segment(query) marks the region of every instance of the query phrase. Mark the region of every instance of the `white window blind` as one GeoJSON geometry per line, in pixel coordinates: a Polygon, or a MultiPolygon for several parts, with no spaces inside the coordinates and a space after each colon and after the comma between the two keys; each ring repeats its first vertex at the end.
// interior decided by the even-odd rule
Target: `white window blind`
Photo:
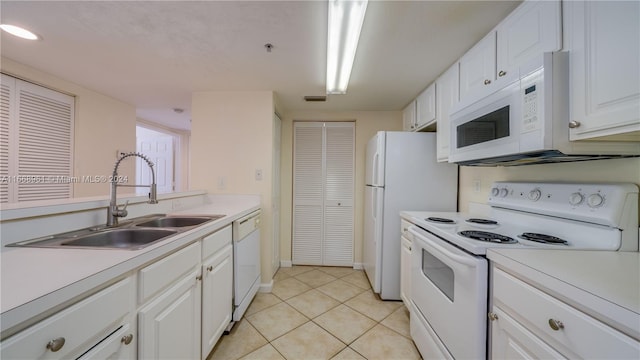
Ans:
{"type": "Polygon", "coordinates": [[[73,151],[74,97],[2,74],[1,129],[1,176],[0,201],[6,203],[41,200],[72,198],[73,151]]]}

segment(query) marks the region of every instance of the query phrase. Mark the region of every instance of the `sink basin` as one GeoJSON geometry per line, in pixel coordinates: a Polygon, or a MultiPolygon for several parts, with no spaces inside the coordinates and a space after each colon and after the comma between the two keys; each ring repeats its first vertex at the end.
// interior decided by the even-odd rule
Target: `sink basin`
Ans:
{"type": "Polygon", "coordinates": [[[162,239],[177,233],[177,230],[163,229],[116,229],[92,234],[75,239],[61,242],[60,246],[77,247],[115,248],[130,249],[140,249],[162,239]]]}
{"type": "Polygon", "coordinates": [[[140,223],[136,224],[137,227],[160,227],[164,228],[181,227],[187,227],[200,225],[207,222],[219,219],[226,215],[214,215],[212,216],[200,216],[196,217],[176,216],[162,217],[140,223]]]}

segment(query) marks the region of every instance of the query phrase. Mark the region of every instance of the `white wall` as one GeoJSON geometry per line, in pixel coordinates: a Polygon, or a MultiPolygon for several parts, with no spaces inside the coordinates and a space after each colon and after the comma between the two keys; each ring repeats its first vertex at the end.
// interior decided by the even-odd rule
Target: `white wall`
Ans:
{"type": "MultiPolygon", "coordinates": [[[[104,95],[70,82],[64,80],[6,58],[2,57],[0,70],[4,73],[62,92],[75,96],[74,171],[73,175],[77,177],[103,175],[108,176],[112,173],[117,151],[135,151],[136,147],[135,135],[136,117],[134,106],[104,95]]],[[[105,195],[109,194],[109,183],[76,183],[73,190],[74,197],[105,195]]],[[[135,161],[124,160],[119,169],[119,175],[128,176],[130,185],[135,183],[135,161]]],[[[118,192],[127,193],[133,193],[134,189],[121,188],[118,192]]]]}
{"type": "Polygon", "coordinates": [[[292,198],[293,184],[292,180],[293,172],[292,166],[293,158],[293,121],[355,121],[355,188],[354,261],[357,265],[362,262],[363,224],[365,161],[366,145],[368,141],[376,132],[381,130],[394,131],[402,130],[402,113],[398,111],[365,111],[343,112],[299,111],[292,111],[282,115],[281,184],[281,215],[280,230],[281,234],[280,253],[281,261],[291,261],[292,239],[292,198]]]}
{"type": "Polygon", "coordinates": [[[460,167],[459,194],[459,203],[460,211],[468,211],[469,202],[486,203],[491,184],[495,181],[536,181],[589,182],[631,182],[640,186],[640,158],[628,158],[626,159],[600,160],[566,163],[531,165],[511,167],[470,167],[466,166],[460,167]],[[479,192],[474,190],[474,184],[477,180],[481,184],[479,192]]]}
{"type": "Polygon", "coordinates": [[[191,160],[190,189],[206,189],[209,193],[226,194],[261,194],[262,221],[261,230],[261,257],[262,283],[268,283],[271,279],[272,228],[271,219],[272,165],[274,96],[272,91],[240,91],[236,92],[198,92],[193,94],[192,101],[191,160]],[[256,180],[254,172],[258,169],[262,170],[262,181],[256,180]]]}

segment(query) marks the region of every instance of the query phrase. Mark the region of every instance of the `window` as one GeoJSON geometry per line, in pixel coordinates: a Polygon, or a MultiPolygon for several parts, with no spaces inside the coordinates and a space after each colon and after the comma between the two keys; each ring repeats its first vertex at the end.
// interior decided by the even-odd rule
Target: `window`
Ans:
{"type": "Polygon", "coordinates": [[[0,109],[0,203],[10,203],[39,200],[72,198],[73,152],[74,101],[76,100],[71,96],[2,74],[1,80],[0,109]]]}

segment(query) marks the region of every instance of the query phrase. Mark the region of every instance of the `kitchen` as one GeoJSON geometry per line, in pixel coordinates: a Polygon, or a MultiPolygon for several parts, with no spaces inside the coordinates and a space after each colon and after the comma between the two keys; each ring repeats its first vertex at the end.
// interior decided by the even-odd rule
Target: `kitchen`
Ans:
{"type": "MultiPolygon", "coordinates": [[[[273,272],[272,214],[274,189],[272,169],[273,160],[273,134],[272,120],[274,109],[278,110],[282,118],[279,196],[280,208],[280,231],[279,254],[275,254],[281,262],[291,261],[291,240],[293,137],[293,121],[313,120],[332,121],[355,120],[357,130],[355,136],[355,187],[354,263],[361,263],[363,237],[364,149],[366,143],[378,130],[402,130],[402,108],[423,88],[481,38],[517,4],[513,4],[494,17],[490,25],[486,25],[456,50],[457,54],[435,66],[429,79],[420,80],[418,76],[405,85],[414,89],[412,94],[402,99],[394,107],[364,111],[355,111],[361,107],[344,108],[332,111],[324,110],[321,103],[309,108],[287,110],[282,104],[281,93],[269,90],[251,91],[241,88],[218,89],[214,91],[201,90],[190,94],[184,107],[191,108],[191,150],[190,189],[204,189],[210,193],[227,194],[260,194],[263,212],[262,233],[262,284],[269,285],[273,272]],[[256,169],[263,169],[264,181],[256,181],[253,176],[256,169]],[[237,161],[230,153],[242,154],[251,161],[237,161]],[[219,178],[226,178],[226,188],[219,189],[219,178]]],[[[104,174],[111,169],[117,149],[133,149],[135,142],[136,107],[111,95],[96,92],[91,85],[81,86],[61,75],[56,76],[38,69],[46,69],[46,65],[28,66],[26,60],[17,61],[9,54],[10,42],[3,37],[2,71],[73,94],[79,101],[76,116],[74,164],[76,174],[104,174]]],[[[484,204],[493,182],[500,180],[608,182],[624,182],[639,183],[640,161],[636,158],[568,163],[489,168],[464,166],[460,168],[458,206],[460,211],[467,211],[474,204],[484,204]]],[[[97,68],[109,68],[110,57],[97,58],[84,54],[78,58],[96,66],[76,66],[66,69],[66,73],[76,73],[81,77],[97,68]]],[[[83,197],[108,194],[108,184],[81,184],[74,185],[74,197],[83,197]]],[[[278,42],[266,38],[275,44],[270,54],[262,49],[262,40],[257,45],[261,52],[250,53],[254,56],[278,55],[278,42]]],[[[38,58],[36,49],[29,48],[25,55],[25,60],[38,58]]],[[[134,168],[131,164],[123,163],[122,174],[131,174],[134,168]]],[[[357,95],[355,73],[349,90],[357,95]]],[[[116,46],[110,50],[125,53],[132,50],[116,46]]],[[[328,104],[342,101],[338,96],[329,98],[328,104]]],[[[369,15],[374,18],[376,7],[371,3],[369,15]]],[[[324,79],[320,79],[320,91],[324,91],[324,79]]],[[[8,14],[3,1],[3,17],[8,14]]],[[[123,34],[115,33],[114,37],[121,39],[123,34]]],[[[123,82],[114,85],[136,85],[123,82]]],[[[378,7],[378,15],[386,9],[378,7]]],[[[77,22],[87,21],[81,16],[77,22]]],[[[159,53],[161,57],[171,54],[159,53]]]]}

